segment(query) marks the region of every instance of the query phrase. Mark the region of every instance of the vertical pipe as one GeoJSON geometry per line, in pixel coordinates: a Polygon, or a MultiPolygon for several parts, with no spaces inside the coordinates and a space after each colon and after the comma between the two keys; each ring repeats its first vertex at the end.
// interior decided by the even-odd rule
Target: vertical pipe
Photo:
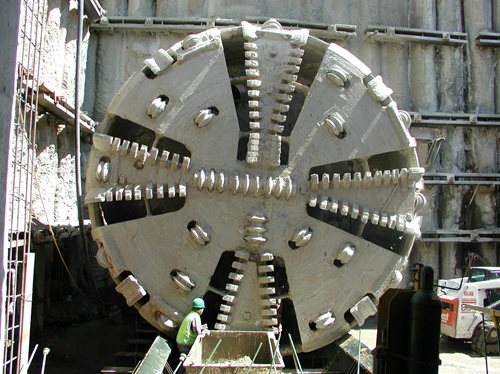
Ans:
{"type": "Polygon", "coordinates": [[[489,370],[488,365],[488,354],[487,350],[486,331],[484,313],[481,313],[482,319],[483,338],[483,346],[484,350],[483,351],[485,360],[485,364],[486,374],[488,374],[489,370]]]}
{"type": "Polygon", "coordinates": [[[41,370],[41,374],[44,374],[45,372],[45,368],[47,357],[50,351],[51,350],[47,347],[46,346],[43,350],[43,358],[41,370]]]}
{"type": "Polygon", "coordinates": [[[84,227],[82,194],[81,173],[80,140],[81,142],[80,133],[80,79],[81,49],[83,30],[83,20],[84,0],[78,0],[78,28],[77,32],[76,55],[75,89],[75,167],[76,189],[76,193],[78,212],[78,216],[81,244],[82,244],[82,248],[88,256],[87,246],[84,227]]]}
{"type": "MultiPolygon", "coordinates": [[[[464,112],[465,106],[464,98],[466,77],[464,59],[464,47],[441,46],[439,49],[437,65],[439,71],[438,75],[439,89],[438,94],[439,100],[439,110],[443,112],[464,112]]],[[[441,147],[440,167],[442,172],[465,172],[464,130],[460,127],[448,127],[446,137],[441,147]]],[[[464,192],[463,187],[453,186],[442,186],[440,200],[441,228],[448,229],[459,229],[461,220],[461,210],[464,192]]],[[[442,0],[437,3],[437,25],[439,30],[462,32],[462,13],[460,0],[442,0]]],[[[462,274],[457,274],[458,262],[457,243],[440,243],[440,267],[438,271],[438,278],[454,278],[462,274]]]]}
{"type": "MultiPolygon", "coordinates": [[[[492,5],[491,0],[463,1],[465,30],[468,35],[469,42],[467,50],[468,54],[469,80],[468,93],[468,111],[472,113],[494,113],[495,109],[494,98],[494,80],[495,66],[494,53],[490,48],[478,47],[474,42],[477,35],[481,32],[492,29],[492,5]]],[[[497,172],[497,129],[482,129],[472,128],[466,132],[466,142],[468,170],[478,172],[497,172]]],[[[492,228],[496,227],[494,188],[489,186],[480,186],[470,207],[466,207],[470,215],[471,228],[492,228]]],[[[495,244],[483,243],[478,245],[481,255],[493,265],[497,262],[495,244]]]]}

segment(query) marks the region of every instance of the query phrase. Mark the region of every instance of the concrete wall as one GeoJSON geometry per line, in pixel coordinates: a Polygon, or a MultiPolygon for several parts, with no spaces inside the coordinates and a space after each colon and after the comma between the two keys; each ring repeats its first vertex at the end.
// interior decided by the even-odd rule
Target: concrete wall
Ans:
{"type": "MultiPolygon", "coordinates": [[[[102,0],[102,4],[110,16],[213,17],[242,19],[246,16],[283,18],[332,24],[339,23],[357,25],[358,35],[338,44],[353,52],[377,74],[381,74],[388,86],[394,90],[394,97],[401,109],[421,112],[494,113],[499,111],[500,96],[497,60],[499,52],[489,48],[477,47],[474,41],[480,31],[498,31],[500,0],[465,1],[447,0],[436,2],[432,0],[412,1],[387,0],[338,2],[310,1],[205,1],[199,0],[177,1],[106,1],[102,0]],[[465,47],[410,43],[369,43],[364,37],[364,31],[368,25],[394,26],[467,33],[469,42],[465,47]]],[[[167,48],[183,36],[179,35],[152,33],[100,32],[92,36],[98,40],[92,81],[87,82],[87,89],[91,89],[92,100],[88,102],[97,121],[102,119],[111,100],[119,88],[132,73],[143,66],[143,60],[159,48],[167,48]]],[[[431,140],[444,134],[445,138],[435,163],[427,166],[428,170],[442,172],[498,172],[497,129],[450,128],[437,134],[433,129],[413,131],[419,143],[418,149],[422,164],[426,159],[431,140]]],[[[429,186],[426,190],[428,205],[423,229],[471,229],[496,227],[496,188],[468,186],[463,187],[453,186],[435,187],[429,186]]],[[[478,252],[492,265],[498,264],[496,244],[446,243],[428,243],[416,242],[411,261],[421,261],[434,267],[439,276],[449,277],[460,274],[468,251],[478,252]]]]}
{"type": "MultiPolygon", "coordinates": [[[[42,223],[56,225],[78,225],[78,213],[76,203],[76,193],[74,157],[74,128],[71,124],[67,124],[50,114],[46,114],[40,118],[37,129],[36,179],[33,190],[33,216],[42,223]]],[[[44,45],[41,60],[40,81],[68,103],[74,107],[75,89],[76,49],[77,27],[77,10],[69,8],[69,2],[65,0],[48,0],[45,14],[44,45]]],[[[82,104],[84,96],[87,53],[90,35],[88,31],[88,19],[84,24],[84,30],[82,48],[82,63],[80,95],[82,104]]],[[[86,150],[86,146],[82,146],[82,153],[86,150]]],[[[81,168],[85,170],[85,163],[81,168]]]]}

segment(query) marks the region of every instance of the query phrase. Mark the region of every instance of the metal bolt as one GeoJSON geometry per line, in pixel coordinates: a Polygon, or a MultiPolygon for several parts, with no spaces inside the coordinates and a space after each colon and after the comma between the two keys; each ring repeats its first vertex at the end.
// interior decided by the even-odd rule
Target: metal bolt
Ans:
{"type": "Polygon", "coordinates": [[[293,237],[291,241],[295,244],[296,247],[300,247],[304,246],[309,243],[312,237],[312,232],[311,228],[307,227],[300,229],[293,237]]]}
{"type": "Polygon", "coordinates": [[[323,124],[326,128],[329,133],[336,136],[337,137],[341,138],[345,132],[345,130],[344,125],[345,121],[341,115],[337,112],[335,112],[324,120],[323,124]]]}
{"type": "Polygon", "coordinates": [[[195,288],[195,284],[193,283],[188,275],[179,271],[174,271],[172,274],[172,279],[175,284],[182,290],[186,292],[188,292],[195,288]]]}
{"type": "Polygon", "coordinates": [[[96,256],[96,259],[99,265],[104,268],[108,269],[112,267],[112,264],[107,255],[102,245],[102,243],[98,243],[99,247],[99,251],[98,249],[96,256]]]}
{"type": "Polygon", "coordinates": [[[325,328],[334,324],[335,320],[335,318],[332,313],[329,311],[325,313],[324,313],[319,316],[313,321],[316,327],[316,328],[321,329],[325,328]]]}
{"type": "Polygon", "coordinates": [[[399,112],[398,110],[398,115],[401,120],[407,129],[408,128],[409,128],[411,124],[411,117],[409,113],[405,111],[401,110],[399,112]]]}
{"type": "Polygon", "coordinates": [[[352,258],[354,254],[356,249],[354,245],[350,243],[347,243],[341,252],[336,259],[338,261],[343,264],[345,264],[352,258]]]}
{"type": "Polygon", "coordinates": [[[110,166],[110,162],[105,160],[101,160],[98,164],[97,166],[96,175],[97,180],[101,182],[102,183],[107,183],[109,180],[111,167],[110,166]]]}
{"type": "Polygon", "coordinates": [[[415,212],[417,213],[421,213],[424,209],[427,203],[426,198],[422,193],[419,192],[415,194],[415,212]]]}
{"type": "Polygon", "coordinates": [[[200,110],[196,116],[194,118],[194,123],[200,128],[207,126],[210,122],[216,115],[209,107],[208,109],[204,109],[200,110]]]}
{"type": "Polygon", "coordinates": [[[205,246],[210,241],[210,237],[206,231],[202,226],[195,222],[194,227],[190,228],[189,228],[191,235],[192,239],[199,245],[201,246],[205,246]]]}
{"type": "Polygon", "coordinates": [[[167,104],[166,100],[161,97],[157,97],[159,98],[154,99],[148,107],[146,112],[148,116],[152,119],[154,119],[158,117],[165,111],[167,104]]]}
{"type": "Polygon", "coordinates": [[[265,30],[283,30],[282,25],[275,19],[270,19],[268,20],[262,24],[262,29],[265,30]]]}
{"type": "Polygon", "coordinates": [[[347,85],[349,81],[349,74],[339,68],[335,68],[331,71],[327,72],[326,77],[329,79],[335,84],[339,86],[343,87],[347,85]]]}

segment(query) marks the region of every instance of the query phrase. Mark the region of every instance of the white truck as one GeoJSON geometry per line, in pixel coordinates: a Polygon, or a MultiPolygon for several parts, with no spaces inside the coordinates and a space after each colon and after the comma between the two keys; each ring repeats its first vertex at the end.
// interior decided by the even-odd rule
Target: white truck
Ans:
{"type": "MultiPolygon", "coordinates": [[[[442,303],[441,324],[441,334],[456,339],[472,340],[472,350],[482,354],[484,351],[483,330],[481,313],[466,308],[466,305],[475,305],[485,307],[491,307],[495,309],[500,309],[500,267],[471,267],[469,273],[468,277],[445,280],[439,280],[437,293],[442,303]]],[[[497,352],[497,332],[492,322],[488,320],[485,324],[486,328],[486,337],[488,353],[497,352]]]]}

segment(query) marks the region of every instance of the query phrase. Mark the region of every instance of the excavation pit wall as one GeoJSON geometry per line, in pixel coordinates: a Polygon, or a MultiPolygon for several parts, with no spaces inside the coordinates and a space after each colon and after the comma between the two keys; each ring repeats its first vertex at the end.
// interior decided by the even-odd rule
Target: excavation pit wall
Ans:
{"type": "MultiPolygon", "coordinates": [[[[371,68],[374,75],[382,75],[400,109],[420,113],[431,112],[489,114],[498,113],[500,105],[498,63],[499,50],[476,44],[476,37],[482,32],[498,32],[500,0],[462,3],[458,0],[426,1],[418,3],[383,0],[372,2],[357,1],[333,6],[328,4],[293,1],[285,7],[279,1],[256,5],[241,1],[214,3],[195,1],[156,2],[151,0],[121,2],[102,0],[101,4],[107,11],[107,16],[124,17],[176,17],[181,18],[214,17],[242,20],[245,16],[266,18],[277,17],[312,22],[353,25],[357,27],[356,33],[346,39],[330,40],[352,52],[371,68]],[[460,46],[444,44],[400,42],[377,42],[368,38],[365,32],[372,25],[423,29],[467,33],[468,43],[460,46]]],[[[133,72],[145,66],[143,62],[159,48],[167,48],[187,36],[187,32],[120,32],[98,31],[90,25],[94,20],[87,19],[84,25],[82,68],[83,109],[96,121],[102,121],[112,97],[133,72]]],[[[38,221],[54,225],[77,224],[76,196],[72,126],[62,122],[49,113],[41,115],[37,130],[36,177],[33,192],[33,214],[38,221]]],[[[471,127],[423,128],[413,125],[409,130],[417,140],[419,157],[427,172],[454,173],[498,173],[498,132],[496,128],[485,129],[471,127]],[[435,158],[428,158],[432,142],[441,137],[445,138],[435,158]]],[[[498,226],[497,207],[498,187],[457,184],[444,186],[427,185],[424,191],[428,202],[423,221],[422,231],[492,229],[498,226]]],[[[48,0],[45,11],[44,44],[41,60],[41,81],[70,103],[74,101],[74,76],[76,37],[76,12],[67,2],[48,0]]],[[[439,279],[461,276],[469,252],[476,252],[491,265],[497,265],[499,252],[495,242],[417,241],[410,258],[409,264],[419,261],[433,266],[439,279]]],[[[84,164],[88,146],[84,146],[82,157],[84,164]]],[[[407,272],[403,284],[409,282],[407,272]]]]}
{"type": "Polygon", "coordinates": [[[192,348],[185,361],[184,366],[186,373],[199,373],[202,368],[204,373],[269,373],[271,368],[275,368],[280,373],[284,367],[284,363],[280,353],[276,352],[277,342],[273,333],[260,331],[211,331],[210,335],[204,337],[198,336],[192,348]],[[272,365],[274,355],[274,364],[272,365]]]}

